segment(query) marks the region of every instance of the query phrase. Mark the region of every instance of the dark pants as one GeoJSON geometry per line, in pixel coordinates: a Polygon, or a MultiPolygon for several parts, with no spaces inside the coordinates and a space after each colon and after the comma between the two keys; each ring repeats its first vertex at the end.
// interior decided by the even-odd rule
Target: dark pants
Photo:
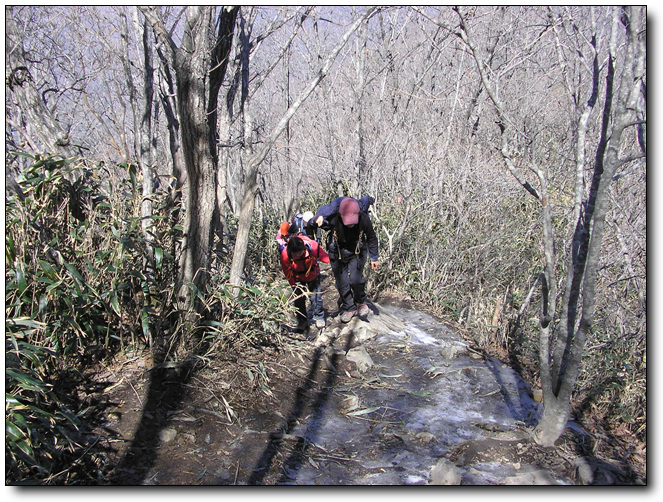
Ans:
{"type": "Polygon", "coordinates": [[[308,322],[308,318],[306,306],[306,300],[308,295],[311,299],[313,315],[313,319],[324,318],[322,299],[318,287],[320,283],[320,276],[319,274],[315,280],[307,283],[296,283],[294,289],[295,297],[294,304],[297,310],[297,317],[298,323],[303,323],[308,322]]]}
{"type": "Polygon", "coordinates": [[[358,254],[353,254],[343,259],[332,259],[330,263],[335,279],[336,287],[339,294],[339,306],[341,312],[357,310],[357,305],[366,302],[365,284],[366,282],[363,276],[363,270],[367,259],[368,251],[365,249],[358,254]]]}

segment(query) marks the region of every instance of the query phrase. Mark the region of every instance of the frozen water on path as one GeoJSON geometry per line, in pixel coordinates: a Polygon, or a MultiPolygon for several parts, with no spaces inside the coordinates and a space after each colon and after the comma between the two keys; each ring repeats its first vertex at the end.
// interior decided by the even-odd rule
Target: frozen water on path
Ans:
{"type": "MultiPolygon", "coordinates": [[[[380,325],[379,332],[362,344],[376,364],[363,374],[353,373],[351,378],[339,378],[334,387],[327,390],[326,404],[291,433],[304,437],[312,454],[308,463],[301,462],[290,475],[290,482],[297,484],[427,484],[432,466],[455,445],[471,440],[477,440],[501,434],[503,439],[517,439],[527,437],[523,427],[537,418],[540,406],[530,398],[526,385],[513,370],[493,359],[473,358],[459,336],[426,314],[392,306],[379,306],[377,313],[353,324],[354,330],[380,325]],[[401,321],[392,333],[381,326],[392,316],[401,321]]],[[[464,473],[464,482],[475,484],[491,484],[501,475],[513,474],[512,466],[492,464],[464,473]]]]}

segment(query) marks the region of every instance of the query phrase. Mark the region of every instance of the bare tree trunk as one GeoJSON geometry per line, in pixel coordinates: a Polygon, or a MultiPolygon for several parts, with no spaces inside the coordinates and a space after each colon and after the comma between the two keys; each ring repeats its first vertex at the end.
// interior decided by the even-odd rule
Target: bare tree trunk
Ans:
{"type": "Polygon", "coordinates": [[[367,167],[366,149],[365,145],[364,108],[365,80],[367,54],[367,36],[368,32],[366,23],[364,23],[356,42],[356,67],[357,85],[355,91],[355,100],[356,124],[355,135],[356,147],[355,172],[355,179],[352,185],[353,195],[359,197],[365,188],[366,181],[365,179],[367,167]]]}
{"type": "MultiPolygon", "coordinates": [[[[137,22],[139,30],[143,43],[144,67],[144,87],[143,91],[144,99],[144,106],[140,121],[139,138],[139,157],[143,175],[143,184],[142,191],[143,195],[142,206],[142,226],[145,240],[151,245],[153,239],[151,229],[152,225],[152,198],[154,191],[154,153],[152,148],[153,130],[152,120],[154,88],[154,74],[152,46],[146,20],[141,24],[137,22]]],[[[153,266],[153,255],[149,254],[150,266],[153,266]]]]}
{"type": "Polygon", "coordinates": [[[602,115],[603,127],[596,154],[593,179],[587,198],[583,199],[584,134],[586,130],[586,121],[596,100],[598,66],[595,58],[593,91],[586,108],[580,117],[578,127],[576,197],[574,213],[578,221],[570,253],[572,261],[562,305],[562,318],[558,327],[559,340],[553,360],[550,353],[552,322],[555,316],[556,298],[553,249],[554,242],[546,173],[531,161],[530,168],[538,177],[540,189],[536,189],[526,181],[514,164],[507,135],[512,127],[492,82],[484,71],[485,65],[470,34],[464,15],[456,8],[461,21],[460,35],[474,56],[483,86],[490,98],[498,115],[502,141],[501,153],[508,169],[524,188],[540,202],[542,209],[544,255],[545,261],[542,285],[542,310],[539,335],[539,366],[543,393],[544,411],[533,435],[540,444],[552,445],[562,433],[571,414],[571,396],[580,368],[586,338],[593,323],[595,304],[595,290],[611,181],[618,167],[624,163],[619,157],[623,133],[627,127],[637,125],[635,113],[645,72],[644,65],[645,51],[641,36],[641,9],[636,7],[623,10],[615,8],[613,12],[613,35],[610,49],[604,110],[602,115]],[[618,97],[613,109],[616,50],[615,38],[620,20],[627,31],[626,55],[617,91],[618,97]]]}
{"type": "Polygon", "coordinates": [[[575,330],[575,336],[568,338],[563,361],[553,388],[558,388],[554,399],[545,406],[543,415],[535,431],[537,441],[545,445],[552,445],[562,433],[566,425],[562,418],[571,416],[570,400],[580,368],[586,339],[594,321],[595,305],[595,292],[606,216],[608,209],[610,185],[619,167],[625,163],[619,156],[623,135],[626,129],[637,124],[636,112],[640,95],[640,89],[645,73],[645,46],[641,29],[642,12],[640,7],[628,7],[624,9],[615,7],[613,11],[613,34],[610,46],[608,79],[613,78],[615,71],[614,66],[618,49],[615,42],[615,33],[622,23],[627,35],[626,53],[613,111],[611,107],[613,100],[613,86],[608,82],[603,113],[605,140],[599,143],[594,169],[594,176],[586,206],[586,212],[580,219],[577,232],[582,232],[583,245],[574,259],[574,283],[581,283],[582,301],[577,308],[580,319],[578,325],[568,325],[566,329],[575,330]],[[611,123],[611,134],[606,130],[611,123]],[[550,405],[551,411],[545,411],[550,405]]]}
{"type": "MultiPolygon", "coordinates": [[[[148,280],[148,291],[144,291],[145,295],[144,300],[149,305],[149,284],[153,284],[155,268],[152,227],[153,223],[154,164],[155,155],[152,147],[153,131],[152,119],[154,88],[153,44],[149,39],[149,33],[146,19],[141,23],[138,17],[138,10],[134,11],[134,24],[142,43],[143,63],[142,67],[143,85],[142,99],[140,103],[137,90],[133,80],[129,38],[130,34],[126,11],[122,8],[119,14],[121,22],[121,28],[120,37],[123,43],[121,57],[123,67],[125,75],[134,124],[134,143],[133,154],[130,158],[135,155],[142,174],[141,227],[145,246],[144,267],[146,276],[148,280]]],[[[153,343],[153,335],[148,322],[143,324],[150,347],[153,343]]]]}
{"type": "Polygon", "coordinates": [[[220,15],[218,36],[214,37],[214,7],[187,7],[186,22],[181,44],[178,49],[165,27],[158,10],[153,7],[140,8],[150,22],[157,38],[167,52],[176,74],[178,106],[183,154],[188,183],[183,250],[180,259],[180,299],[185,300],[188,306],[196,306],[196,290],[203,290],[209,279],[215,223],[215,214],[217,209],[216,118],[218,93],[224,74],[233,34],[237,8],[222,8],[220,15]]]}
{"type": "MultiPolygon", "coordinates": [[[[574,271],[577,252],[581,243],[583,231],[580,225],[584,202],[584,174],[586,167],[586,139],[589,122],[599,95],[600,71],[598,57],[596,27],[594,27],[589,47],[592,51],[592,83],[590,95],[577,120],[576,145],[576,158],[575,193],[572,221],[576,223],[576,229],[573,240],[572,248],[569,253],[564,295],[561,304],[560,320],[556,332],[557,337],[551,370],[553,380],[557,381],[560,374],[564,354],[573,331],[575,322],[569,315],[570,307],[575,314],[572,297],[574,288],[574,271]]],[[[567,82],[567,92],[573,96],[574,91],[567,82]]],[[[559,40],[556,45],[559,47],[559,40]]]]}
{"type": "MultiPolygon", "coordinates": [[[[158,40],[155,49],[159,62],[158,85],[159,100],[166,119],[166,128],[168,132],[168,139],[170,162],[170,177],[167,188],[168,193],[169,223],[171,230],[179,223],[182,205],[182,193],[186,186],[186,171],[183,166],[180,137],[180,131],[174,78],[169,63],[158,40]]],[[[171,246],[173,255],[177,257],[181,251],[177,232],[172,231],[171,246]]]]}
{"type": "MultiPolygon", "coordinates": [[[[292,216],[291,213],[299,201],[299,183],[294,186],[290,186],[286,185],[288,189],[288,193],[283,205],[284,219],[285,220],[292,216]]],[[[292,166],[291,135],[290,124],[288,121],[285,133],[285,162],[286,176],[291,175],[293,171],[292,166]]],[[[285,56],[286,77],[285,88],[285,109],[289,109],[292,103],[291,94],[290,57],[290,51],[285,56]]]]}
{"type": "Polygon", "coordinates": [[[5,19],[6,69],[7,83],[22,115],[22,123],[30,128],[24,130],[25,134],[35,137],[40,144],[42,151],[37,153],[61,154],[65,156],[76,156],[76,151],[71,142],[68,131],[58,122],[46,105],[42,96],[38,91],[28,66],[21,36],[14,18],[13,7],[7,6],[5,10],[5,19]]]}
{"type": "Polygon", "coordinates": [[[206,90],[200,83],[207,81],[210,64],[210,49],[211,31],[213,27],[213,8],[191,8],[187,9],[187,27],[181,46],[176,55],[176,73],[178,85],[178,100],[182,141],[189,188],[187,196],[185,224],[185,238],[183,251],[180,261],[180,281],[183,286],[192,284],[201,290],[208,282],[213,239],[213,216],[217,207],[216,196],[216,144],[210,144],[210,136],[206,90]]]}
{"type": "Polygon", "coordinates": [[[215,167],[217,180],[216,187],[216,205],[213,215],[213,232],[219,239],[222,245],[225,225],[225,220],[222,210],[227,197],[226,193],[227,185],[225,166],[219,166],[219,153],[220,133],[218,121],[220,116],[219,93],[229,65],[234,33],[235,24],[239,8],[223,8],[219,16],[216,42],[212,50],[209,79],[210,87],[207,111],[209,119],[209,141],[215,167]]]}

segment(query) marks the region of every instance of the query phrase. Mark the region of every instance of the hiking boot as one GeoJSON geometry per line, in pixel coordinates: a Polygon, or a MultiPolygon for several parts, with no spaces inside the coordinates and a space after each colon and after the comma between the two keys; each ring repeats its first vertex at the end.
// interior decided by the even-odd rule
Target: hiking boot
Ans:
{"type": "Polygon", "coordinates": [[[357,311],[346,311],[341,314],[340,319],[342,323],[346,323],[350,322],[355,315],[357,311]]]}
{"type": "Polygon", "coordinates": [[[371,311],[367,304],[366,303],[362,303],[358,305],[357,314],[360,317],[364,317],[368,316],[371,311]]]}
{"type": "Polygon", "coordinates": [[[326,325],[325,319],[321,318],[320,319],[316,319],[315,324],[317,328],[321,329],[325,327],[326,325]]]}

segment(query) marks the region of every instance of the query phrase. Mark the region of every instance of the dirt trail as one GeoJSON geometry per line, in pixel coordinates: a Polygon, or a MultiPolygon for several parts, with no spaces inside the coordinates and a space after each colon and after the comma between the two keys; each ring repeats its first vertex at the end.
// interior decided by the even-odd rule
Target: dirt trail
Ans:
{"type": "MultiPolygon", "coordinates": [[[[526,385],[512,369],[474,352],[461,341],[460,337],[430,316],[398,306],[373,304],[371,315],[342,326],[333,318],[327,327],[308,336],[292,335],[283,351],[258,350],[246,356],[256,370],[234,375],[228,361],[213,362],[183,381],[169,368],[149,371],[150,363],[139,358],[125,365],[115,388],[106,392],[109,404],[105,432],[111,436],[114,464],[109,474],[110,483],[125,485],[206,485],[287,484],[310,485],[507,484],[569,484],[596,482],[596,469],[567,447],[544,449],[531,442],[528,430],[540,411],[526,385]],[[269,378],[269,391],[260,386],[261,378],[269,378]]],[[[612,480],[623,474],[615,467],[612,480]]],[[[610,468],[602,474],[609,483],[610,468]]]]}

